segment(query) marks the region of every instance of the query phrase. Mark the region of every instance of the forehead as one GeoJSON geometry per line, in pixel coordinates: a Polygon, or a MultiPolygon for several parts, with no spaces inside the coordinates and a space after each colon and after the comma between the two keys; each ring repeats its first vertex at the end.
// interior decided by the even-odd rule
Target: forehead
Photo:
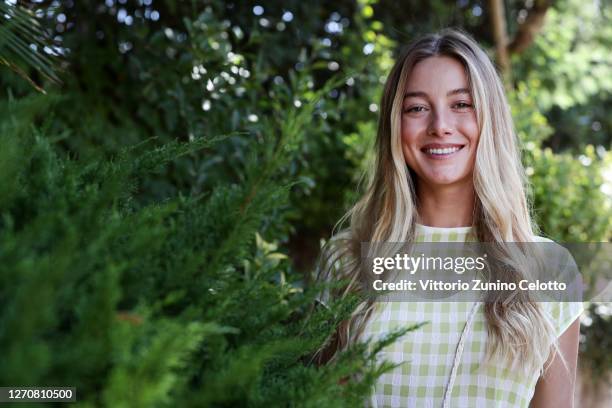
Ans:
{"type": "Polygon", "coordinates": [[[417,63],[411,71],[407,79],[405,92],[424,92],[429,94],[439,92],[447,92],[454,89],[463,88],[469,89],[469,81],[463,64],[456,59],[445,56],[436,56],[427,58],[417,63]]]}

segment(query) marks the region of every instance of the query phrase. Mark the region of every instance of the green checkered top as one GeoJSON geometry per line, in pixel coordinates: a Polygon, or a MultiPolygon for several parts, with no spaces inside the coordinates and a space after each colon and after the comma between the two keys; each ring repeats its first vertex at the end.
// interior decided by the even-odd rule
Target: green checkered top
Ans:
{"type": "MultiPolygon", "coordinates": [[[[454,362],[458,342],[474,303],[460,302],[379,302],[367,323],[362,339],[377,339],[395,328],[422,322],[429,322],[420,328],[408,333],[381,351],[377,358],[401,364],[380,377],[366,406],[375,407],[442,407],[445,391],[454,362]]],[[[450,407],[528,407],[540,373],[535,371],[526,377],[505,367],[483,364],[487,334],[486,323],[482,304],[478,304],[470,330],[466,332],[463,350],[457,363],[455,380],[449,395],[450,407]]],[[[416,238],[417,242],[463,242],[470,239],[471,227],[441,228],[417,225],[416,238]]],[[[556,327],[557,335],[561,335],[582,312],[582,304],[578,302],[542,303],[546,312],[550,314],[556,327]]]]}

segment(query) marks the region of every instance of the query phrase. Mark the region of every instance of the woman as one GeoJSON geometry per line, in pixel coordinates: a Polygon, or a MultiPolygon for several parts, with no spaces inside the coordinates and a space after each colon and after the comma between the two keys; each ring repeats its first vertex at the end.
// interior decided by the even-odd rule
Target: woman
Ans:
{"type": "MultiPolygon", "coordinates": [[[[344,279],[349,283],[333,294],[337,297],[360,291],[368,280],[361,266],[361,242],[415,242],[476,240],[496,243],[537,241],[525,191],[525,180],[509,109],[502,84],[489,58],[469,36],[456,30],[444,31],[417,39],[400,55],[387,80],[382,99],[376,146],[376,160],[366,193],[341,221],[350,219],[350,227],[335,235],[324,249],[320,267],[319,280],[344,279]]],[[[420,302],[386,303],[364,301],[317,355],[319,362],[331,361],[338,352],[354,341],[379,338],[398,326],[427,321],[426,325],[405,335],[381,353],[381,358],[401,365],[380,378],[369,402],[371,406],[449,406],[460,407],[483,406],[561,407],[572,406],[578,344],[581,303],[539,303],[526,298],[518,302],[506,303],[499,299],[487,302],[461,303],[420,302]]],[[[523,278],[518,269],[511,279],[523,278]]],[[[328,292],[322,300],[323,305],[329,296],[328,292]]]]}

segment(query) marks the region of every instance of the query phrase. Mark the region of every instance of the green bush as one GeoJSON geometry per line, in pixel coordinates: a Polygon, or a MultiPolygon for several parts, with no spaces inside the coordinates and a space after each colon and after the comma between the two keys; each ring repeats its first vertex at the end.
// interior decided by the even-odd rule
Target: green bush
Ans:
{"type": "MultiPolygon", "coordinates": [[[[291,184],[284,171],[301,138],[300,130],[309,114],[286,111],[290,136],[260,146],[251,177],[240,184],[220,184],[212,193],[200,196],[177,196],[161,201],[144,202],[134,195],[145,177],[180,157],[210,147],[224,138],[199,138],[187,143],[169,143],[158,147],[142,144],[121,152],[113,158],[83,161],[58,157],[48,132],[52,119],[43,120],[41,128],[30,125],[46,111],[45,97],[36,96],[4,104],[0,121],[3,148],[0,152],[2,197],[0,204],[0,307],[0,345],[4,351],[0,382],[6,386],[76,386],[80,406],[355,406],[367,395],[373,382],[389,365],[377,365],[366,344],[358,345],[343,354],[337,364],[317,369],[308,359],[355,304],[355,298],[335,303],[331,309],[311,310],[316,290],[304,291],[286,256],[277,250],[277,244],[262,239],[269,234],[274,241],[273,219],[283,214],[291,184]],[[357,376],[354,381],[341,385],[342,378],[357,376]]],[[[381,347],[402,333],[397,333],[377,346],[381,347]]]]}
{"type": "Polygon", "coordinates": [[[612,329],[612,312],[609,302],[601,304],[595,303],[590,304],[588,311],[581,327],[581,338],[580,351],[582,358],[580,362],[582,366],[591,372],[596,384],[602,381],[608,382],[609,375],[612,364],[612,353],[609,352],[612,348],[612,342],[610,338],[610,333],[612,329]]]}
{"type": "Polygon", "coordinates": [[[561,242],[598,242],[612,238],[612,209],[609,198],[601,189],[604,182],[602,174],[606,161],[596,153],[595,148],[589,145],[578,158],[566,153],[556,154],[549,148],[528,150],[526,157],[527,169],[533,188],[536,217],[539,225],[546,234],[561,242]]]}
{"type": "MultiPolygon", "coordinates": [[[[529,86],[521,83],[510,96],[516,128],[523,147],[523,159],[531,188],[531,193],[536,221],[541,230],[541,234],[560,242],[572,243],[581,242],[609,242],[612,238],[612,204],[610,180],[604,179],[604,173],[612,168],[612,156],[601,147],[597,148],[591,145],[585,146],[577,156],[570,153],[555,153],[549,148],[541,147],[554,132],[544,115],[540,113],[535,100],[539,90],[537,81],[530,81],[529,86]]],[[[612,361],[601,356],[610,354],[612,348],[608,341],[603,340],[612,330],[612,317],[605,305],[593,304],[589,305],[583,318],[580,354],[581,365],[590,371],[595,382],[608,378],[607,374],[612,368],[612,361]]],[[[584,277],[585,283],[594,282],[597,277],[588,275],[584,277]]]]}

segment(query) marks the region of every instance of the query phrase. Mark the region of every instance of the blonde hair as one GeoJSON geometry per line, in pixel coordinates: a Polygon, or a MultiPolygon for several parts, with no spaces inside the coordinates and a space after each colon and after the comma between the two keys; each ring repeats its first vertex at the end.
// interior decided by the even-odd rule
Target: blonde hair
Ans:
{"type": "MultiPolygon", "coordinates": [[[[473,177],[475,193],[474,230],[478,241],[496,243],[498,264],[507,266],[498,270],[506,280],[518,282],[526,276],[517,265],[529,263],[529,245],[522,246],[518,254],[505,248],[503,242],[531,242],[535,235],[526,194],[526,182],[509,107],[502,83],[490,59],[474,40],[464,33],[453,29],[447,29],[437,33],[424,36],[409,45],[399,56],[387,79],[382,97],[376,144],[376,159],[369,175],[367,189],[359,201],[341,218],[336,227],[350,219],[350,227],[336,234],[323,249],[319,264],[319,280],[347,279],[348,284],[334,294],[340,297],[353,293],[360,293],[368,279],[361,267],[361,242],[411,242],[414,238],[417,213],[414,172],[406,165],[401,144],[401,113],[404,91],[410,72],[418,62],[433,56],[449,56],[462,63],[468,78],[480,134],[473,177]]],[[[489,338],[486,354],[488,361],[498,362],[513,368],[522,366],[525,370],[541,369],[557,344],[554,328],[541,306],[523,293],[514,293],[504,299],[492,293],[484,306],[489,338]]],[[[358,339],[373,309],[373,300],[364,300],[349,319],[340,324],[335,334],[316,356],[320,364],[333,359],[337,353],[358,339]]]]}

